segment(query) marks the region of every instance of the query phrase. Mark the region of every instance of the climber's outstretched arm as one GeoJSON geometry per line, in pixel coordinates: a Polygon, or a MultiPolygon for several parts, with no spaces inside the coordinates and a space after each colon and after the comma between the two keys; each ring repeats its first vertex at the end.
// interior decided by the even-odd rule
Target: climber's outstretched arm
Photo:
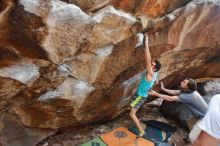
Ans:
{"type": "Polygon", "coordinates": [[[149,49],[148,38],[147,34],[145,34],[145,63],[147,71],[146,74],[146,79],[147,81],[151,81],[153,76],[153,71],[151,63],[151,57],[149,49]]]}

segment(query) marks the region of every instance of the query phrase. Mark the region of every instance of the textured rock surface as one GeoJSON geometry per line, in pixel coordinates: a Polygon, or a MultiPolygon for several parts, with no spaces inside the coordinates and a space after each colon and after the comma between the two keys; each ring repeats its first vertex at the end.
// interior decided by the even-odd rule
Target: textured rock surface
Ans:
{"type": "Polygon", "coordinates": [[[110,0],[62,0],[68,3],[74,4],[78,6],[84,11],[88,12],[91,11],[98,10],[110,4],[110,0]]]}
{"type": "Polygon", "coordinates": [[[80,45],[85,42],[91,32],[95,22],[93,19],[84,13],[77,7],[74,5],[69,5],[63,2],[57,0],[53,1],[34,1],[20,0],[19,3],[22,7],[23,6],[26,13],[32,13],[40,17],[46,26],[42,29],[46,29],[48,34],[44,35],[45,39],[41,41],[39,45],[46,51],[50,59],[55,63],[62,63],[67,59],[72,56],[80,49],[80,45]]]}
{"type": "Polygon", "coordinates": [[[0,140],[0,145],[5,146],[18,146],[31,145],[35,145],[45,138],[46,137],[50,136],[51,134],[55,132],[56,131],[51,130],[47,130],[37,129],[25,127],[20,123],[17,120],[15,116],[12,116],[8,114],[2,114],[0,118],[0,131],[1,135],[0,140]]]}
{"type": "Polygon", "coordinates": [[[107,44],[111,43],[116,44],[121,41],[128,38],[136,33],[141,30],[142,26],[141,26],[140,22],[137,21],[136,18],[129,14],[119,10],[117,10],[113,7],[111,6],[107,6],[109,7],[106,7],[94,14],[93,19],[97,21],[98,23],[94,28],[92,34],[92,38],[93,42],[97,42],[95,43],[99,45],[97,47],[107,44]]]}
{"type": "Polygon", "coordinates": [[[126,0],[122,1],[112,0],[112,2],[115,7],[131,13],[138,16],[144,15],[150,17],[159,17],[171,12],[176,9],[187,4],[187,3],[191,1],[192,0],[184,0],[180,1],[176,0],[172,0],[168,1],[164,0],[126,0]]]}
{"type": "Polygon", "coordinates": [[[125,0],[121,1],[117,0],[62,0],[65,1],[65,2],[74,4],[80,7],[83,11],[88,12],[93,12],[101,9],[106,6],[112,5],[117,9],[123,10],[123,11],[131,13],[136,16],[140,16],[155,17],[159,17],[171,12],[177,9],[178,8],[183,6],[193,0],[180,0],[182,1],[176,0],[172,0],[168,1],[164,0],[125,0]]]}
{"type": "Polygon", "coordinates": [[[167,87],[174,87],[183,79],[188,76],[193,78],[214,77],[220,77],[220,32],[219,28],[220,22],[220,2],[213,0],[195,0],[188,4],[189,0],[177,1],[128,1],[68,1],[50,0],[46,1],[40,0],[21,0],[17,1],[9,0],[2,0],[0,7],[0,108],[1,115],[6,112],[10,115],[15,114],[19,122],[29,127],[53,129],[110,120],[117,116],[124,111],[134,93],[139,80],[139,74],[144,68],[144,55],[143,36],[140,32],[144,29],[149,34],[150,49],[153,59],[160,58],[163,65],[158,78],[164,82],[167,87]]]}

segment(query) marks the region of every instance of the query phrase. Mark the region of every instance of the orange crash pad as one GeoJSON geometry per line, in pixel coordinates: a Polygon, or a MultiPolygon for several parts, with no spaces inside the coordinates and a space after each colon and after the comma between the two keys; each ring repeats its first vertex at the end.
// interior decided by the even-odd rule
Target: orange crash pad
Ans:
{"type": "Polygon", "coordinates": [[[123,127],[118,127],[120,128],[115,129],[112,131],[101,136],[100,138],[109,146],[154,146],[154,143],[143,138],[136,138],[136,135],[135,135],[131,132],[127,130],[127,129],[123,127]]]}

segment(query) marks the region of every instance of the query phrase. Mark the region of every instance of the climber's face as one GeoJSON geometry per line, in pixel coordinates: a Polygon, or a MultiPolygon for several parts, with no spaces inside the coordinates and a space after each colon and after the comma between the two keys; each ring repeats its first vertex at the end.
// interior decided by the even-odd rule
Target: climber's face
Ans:
{"type": "Polygon", "coordinates": [[[153,71],[156,72],[156,62],[153,61],[151,64],[152,68],[153,71]]]}

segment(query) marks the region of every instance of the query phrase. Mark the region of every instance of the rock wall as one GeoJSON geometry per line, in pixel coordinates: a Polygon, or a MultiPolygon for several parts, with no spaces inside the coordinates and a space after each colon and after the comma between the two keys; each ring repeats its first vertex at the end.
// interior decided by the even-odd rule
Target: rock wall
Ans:
{"type": "MultiPolygon", "coordinates": [[[[139,79],[139,73],[144,70],[144,60],[143,31],[149,34],[150,51],[153,59],[159,58],[163,65],[158,78],[164,81],[167,87],[173,87],[186,77],[199,78],[220,76],[220,31],[218,27],[220,23],[220,2],[213,0],[200,0],[164,1],[160,0],[122,1],[104,1],[50,0],[46,1],[40,0],[33,1],[29,0],[2,0],[0,4],[0,99],[0,115],[7,114],[7,119],[15,120],[13,116],[17,116],[17,124],[24,127],[55,129],[47,131],[45,135],[37,135],[35,139],[31,139],[33,144],[60,128],[110,120],[122,113],[128,105],[130,99],[134,93],[139,79]]],[[[12,139],[3,132],[1,132],[2,145],[13,145],[19,138],[12,139]]],[[[1,117],[0,126],[0,131],[4,131],[8,126],[1,117]]],[[[19,143],[26,145],[27,136],[19,143]]]]}

